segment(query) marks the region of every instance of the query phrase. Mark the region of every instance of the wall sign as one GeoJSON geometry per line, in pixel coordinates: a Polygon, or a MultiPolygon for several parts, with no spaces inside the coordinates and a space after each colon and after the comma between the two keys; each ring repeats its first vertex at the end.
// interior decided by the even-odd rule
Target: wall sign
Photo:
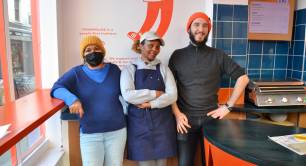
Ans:
{"type": "Polygon", "coordinates": [[[295,0],[249,0],[249,13],[248,36],[249,40],[281,40],[290,41],[292,36],[293,16],[294,12],[295,0]]]}

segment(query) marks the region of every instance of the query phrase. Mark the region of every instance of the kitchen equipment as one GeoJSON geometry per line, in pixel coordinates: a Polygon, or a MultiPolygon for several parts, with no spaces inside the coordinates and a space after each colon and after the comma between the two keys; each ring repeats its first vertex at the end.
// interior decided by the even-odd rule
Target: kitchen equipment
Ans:
{"type": "Polygon", "coordinates": [[[246,90],[246,99],[253,103],[257,106],[261,107],[274,106],[287,106],[302,105],[306,105],[306,90],[303,82],[302,81],[290,80],[274,81],[276,80],[269,81],[271,80],[251,80],[246,90]]]}
{"type": "Polygon", "coordinates": [[[271,113],[268,115],[271,120],[277,122],[282,122],[286,120],[287,118],[287,113],[271,113]]]}

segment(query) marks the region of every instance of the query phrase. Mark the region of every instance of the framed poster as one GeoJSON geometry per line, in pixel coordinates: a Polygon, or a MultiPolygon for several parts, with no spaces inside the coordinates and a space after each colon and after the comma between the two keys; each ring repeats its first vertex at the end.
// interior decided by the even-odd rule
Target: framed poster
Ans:
{"type": "Polygon", "coordinates": [[[248,24],[248,40],[276,40],[291,41],[292,37],[293,21],[295,4],[295,0],[248,0],[248,15],[249,19],[248,24]]]}

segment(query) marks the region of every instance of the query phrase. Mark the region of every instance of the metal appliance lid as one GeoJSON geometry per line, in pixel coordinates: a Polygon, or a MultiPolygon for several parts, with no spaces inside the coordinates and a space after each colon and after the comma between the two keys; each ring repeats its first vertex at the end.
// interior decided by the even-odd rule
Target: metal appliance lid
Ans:
{"type": "Polygon", "coordinates": [[[295,80],[252,80],[252,83],[256,86],[303,86],[304,84],[304,82],[303,81],[295,80]]]}

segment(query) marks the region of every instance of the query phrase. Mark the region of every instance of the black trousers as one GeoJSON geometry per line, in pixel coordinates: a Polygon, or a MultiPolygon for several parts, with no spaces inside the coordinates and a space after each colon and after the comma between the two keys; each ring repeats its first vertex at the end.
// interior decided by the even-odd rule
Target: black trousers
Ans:
{"type": "Polygon", "coordinates": [[[179,166],[194,166],[195,153],[196,153],[197,146],[200,142],[201,150],[202,166],[205,166],[205,154],[204,143],[203,138],[204,140],[203,133],[203,127],[205,127],[205,123],[210,120],[212,120],[212,118],[211,117],[203,116],[187,116],[189,124],[191,125],[191,128],[189,129],[187,134],[182,134],[178,133],[177,137],[178,143],[178,158],[179,166]]]}

